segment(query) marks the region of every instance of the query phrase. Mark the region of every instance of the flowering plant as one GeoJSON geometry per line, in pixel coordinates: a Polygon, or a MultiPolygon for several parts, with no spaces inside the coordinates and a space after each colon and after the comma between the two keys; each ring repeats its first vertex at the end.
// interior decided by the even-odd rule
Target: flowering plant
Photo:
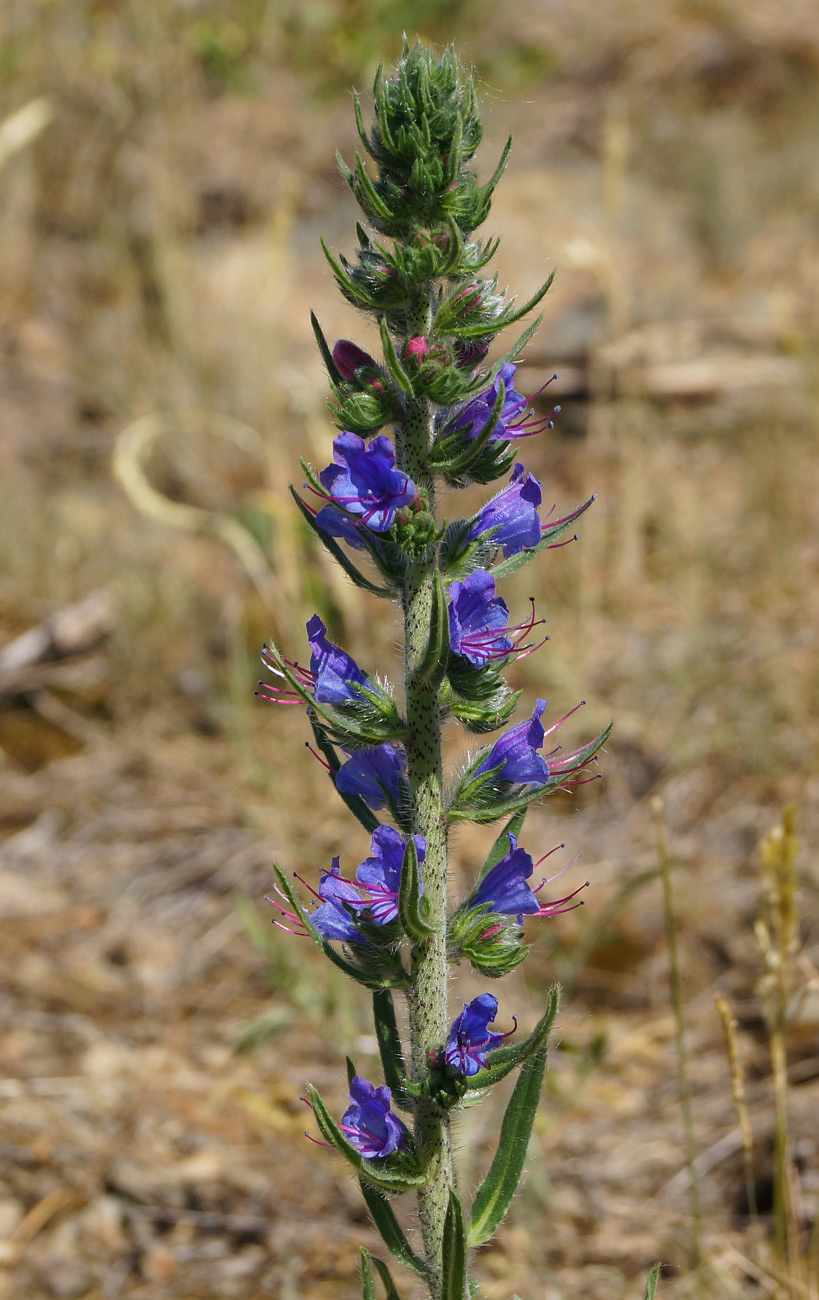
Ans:
{"type": "MultiPolygon", "coordinates": [[[[538,699],[529,719],[509,726],[518,701],[502,674],[515,657],[539,649],[536,614],[512,624],[497,581],[554,544],[591,502],[558,519],[541,518],[541,485],[517,458],[517,442],[547,427],[517,390],[515,360],[540,323],[538,317],[498,361],[487,361],[493,339],[538,306],[549,281],[520,307],[482,273],[498,244],[475,239],[508,156],[508,145],[491,179],[481,186],[469,166],[482,135],[473,85],[462,78],[451,50],[438,61],[424,47],[406,45],[394,76],[374,80],[375,124],[368,130],[356,99],[357,128],[375,173],[356,155],[354,168],[340,167],[365,217],[355,261],[324,250],[343,296],[378,323],[383,360],[345,339],[330,347],[314,317],[315,333],[330,379],[337,435],[330,464],[317,473],[305,463],[306,495],[293,497],[316,536],[358,587],[399,604],[404,622],[405,678],[402,699],[331,642],[317,615],[308,622],[309,670],[267,646],[262,659],[276,679],[259,690],[268,701],[305,705],[318,753],[338,794],[371,837],[371,855],[349,873],[336,857],[305,898],[278,866],[273,902],[280,927],[313,939],[333,964],[371,990],[384,1082],[364,1080],[348,1060],[349,1106],[339,1123],[314,1087],[307,1094],[321,1135],[356,1171],[367,1206],[390,1254],[424,1280],[432,1300],[466,1300],[478,1292],[469,1278],[469,1250],[489,1240],[504,1217],[521,1176],[546,1062],[547,1040],[558,1006],[554,989],[538,1024],[519,1042],[497,1027],[498,1000],[484,991],[451,1021],[447,997],[451,964],[468,961],[486,979],[501,976],[525,958],[523,916],[550,917],[577,905],[577,891],[541,903],[532,857],[517,843],[529,803],[556,788],[581,782],[610,729],[568,754],[549,740],[565,719],[544,727],[545,700],[538,699]],[[451,1135],[452,1112],[517,1071],[494,1159],[467,1207],[455,1185],[451,1135]],[[452,907],[447,896],[447,828],[458,820],[505,822],[466,901],[452,907]],[[435,503],[438,489],[507,479],[477,514],[442,523],[435,503]],[[459,775],[447,780],[441,755],[441,727],[449,715],[478,737],[501,732],[470,756],[459,775]],[[416,1196],[422,1247],[412,1248],[388,1198],[409,1193],[416,1196]],[[394,995],[406,997],[408,1051],[399,1030],[394,995]]],[[[364,1299],[375,1300],[377,1275],[391,1300],[399,1298],[387,1264],[362,1248],[364,1299]]]]}

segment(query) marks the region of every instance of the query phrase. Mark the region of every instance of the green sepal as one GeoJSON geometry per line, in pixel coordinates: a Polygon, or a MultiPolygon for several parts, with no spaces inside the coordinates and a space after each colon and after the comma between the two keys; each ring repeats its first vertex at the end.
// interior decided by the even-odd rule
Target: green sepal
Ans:
{"type": "Polygon", "coordinates": [[[380,824],[379,819],[359,795],[350,795],[339,790],[335,781],[335,774],[339,771],[340,764],[335,748],[318,722],[314,712],[310,710],[309,719],[317,747],[329,763],[330,770],[328,774],[337,793],[352,814],[370,835],[380,824]]]}
{"type": "Polygon", "coordinates": [[[488,207],[495,189],[507,165],[512,146],[512,137],[510,134],[502,152],[498,163],[492,175],[486,183],[480,187],[478,192],[482,200],[488,207]]]}
{"type": "Polygon", "coordinates": [[[389,1203],[381,1193],[363,1179],[359,1179],[362,1194],[373,1222],[388,1249],[394,1258],[422,1278],[428,1278],[428,1269],[424,1261],[419,1258],[412,1249],[389,1203]]]}
{"type": "Polygon", "coordinates": [[[345,1061],[348,1085],[349,1087],[351,1085],[354,1078],[357,1074],[357,1071],[353,1062],[349,1056],[346,1056],[345,1061]]]}
{"type": "Polygon", "coordinates": [[[333,356],[317,318],[315,312],[311,310],[310,317],[315,338],[330,378],[334,384],[343,382],[343,378],[334,360],[333,356]]]}
{"type": "Polygon", "coordinates": [[[333,256],[323,238],[321,237],[320,242],[326,258],[333,272],[343,296],[354,305],[368,310],[381,310],[380,305],[374,297],[357,284],[351,275],[338,259],[333,256]]]}
{"type": "Polygon", "coordinates": [[[486,859],[477,880],[482,881],[485,877],[511,850],[509,835],[519,836],[525,819],[527,808],[523,807],[511,817],[496,839],[486,859]]]}
{"type": "MultiPolygon", "coordinates": [[[[555,272],[553,271],[538,291],[520,308],[514,309],[514,298],[505,310],[497,315],[490,325],[489,329],[493,334],[501,331],[524,317],[539,303],[548,291],[553,281],[555,272]]],[[[488,333],[486,324],[481,323],[470,326],[466,325],[459,327],[459,337],[465,339],[482,337],[488,333]]]]}
{"type": "MultiPolygon", "coordinates": [[[[325,956],[346,975],[372,990],[387,988],[402,988],[408,986],[408,979],[401,965],[400,956],[385,949],[368,952],[363,965],[359,965],[336,951],[314,926],[310,917],[282,869],[274,862],[273,869],[281,893],[289,903],[310,937],[312,937],[325,956]]],[[[366,951],[362,944],[362,954],[366,951]]]]}
{"type": "Polygon", "coordinates": [[[460,474],[467,475],[472,462],[478,459],[491,438],[501,414],[505,398],[505,385],[502,380],[499,384],[498,394],[485,425],[478,437],[470,441],[468,429],[459,429],[447,434],[446,429],[439,436],[431,449],[430,464],[446,475],[448,479],[457,480],[460,474]]]}
{"type": "Polygon", "coordinates": [[[417,1158],[414,1154],[397,1153],[382,1159],[365,1159],[346,1138],[313,1085],[307,1085],[307,1094],[318,1126],[325,1140],[341,1154],[362,1178],[385,1194],[400,1194],[414,1187],[423,1186],[428,1176],[420,1170],[417,1158]]]}
{"type": "Polygon", "coordinates": [[[448,701],[451,713],[473,734],[485,734],[503,727],[510,719],[515,711],[522,692],[511,692],[506,684],[502,683],[495,696],[482,703],[465,700],[453,694],[448,701]]]}
{"type": "Polygon", "coordinates": [[[429,904],[421,891],[421,878],[418,861],[417,850],[414,837],[410,834],[405,847],[399,888],[398,905],[400,921],[407,936],[415,943],[423,943],[434,933],[435,927],[428,922],[429,904]]]}
{"type": "Polygon", "coordinates": [[[469,1244],[475,1246],[483,1243],[493,1236],[506,1214],[521,1177],[535,1115],[538,1105],[546,1065],[547,1049],[545,1045],[524,1063],[504,1115],[495,1156],[489,1169],[474,1198],[469,1233],[469,1244]]]}
{"type": "Polygon", "coordinates": [[[658,1263],[652,1267],[646,1279],[645,1300],[654,1300],[659,1280],[662,1265],[658,1263]]]}
{"type": "Polygon", "coordinates": [[[495,364],[499,371],[505,363],[514,363],[519,356],[522,350],[535,334],[539,328],[543,319],[542,315],[539,315],[523,332],[512,346],[495,364]]]}
{"type": "Polygon", "coordinates": [[[455,1190],[451,1187],[445,1220],[442,1247],[442,1279],[441,1294],[442,1300],[464,1300],[466,1292],[467,1246],[467,1236],[462,1205],[455,1190]]]}
{"type": "Polygon", "coordinates": [[[450,919],[448,930],[448,955],[450,960],[456,963],[465,958],[476,971],[487,978],[500,978],[514,970],[527,957],[530,947],[523,940],[523,931],[513,916],[499,915],[489,903],[471,907],[468,901],[450,919]]]}
{"type": "Polygon", "coordinates": [[[380,323],[380,331],[386,366],[394,381],[405,394],[411,395],[413,391],[412,383],[399,358],[392,339],[386,319],[382,317],[380,323]]]}
{"type": "Polygon", "coordinates": [[[376,584],[363,575],[336,540],[319,527],[314,516],[291,484],[290,491],[303,517],[313,533],[317,536],[324,547],[355,585],[377,596],[395,599],[397,595],[397,589],[376,584]]]}
{"type": "Polygon", "coordinates": [[[381,989],[373,992],[373,1018],[385,1082],[390,1087],[395,1103],[405,1109],[411,1109],[407,1102],[404,1054],[396,1020],[393,998],[389,989],[381,989]]]}
{"type": "Polygon", "coordinates": [[[531,1034],[523,1041],[514,1045],[499,1048],[491,1053],[491,1066],[468,1078],[466,1086],[469,1091],[479,1090],[493,1086],[516,1068],[521,1066],[538,1052],[546,1048],[548,1036],[553,1026],[559,1007],[560,988],[555,985],[550,991],[545,1012],[531,1034]]]}
{"type": "Polygon", "coordinates": [[[569,529],[572,523],[589,508],[596,498],[596,493],[567,516],[550,526],[545,526],[539,543],[533,547],[518,552],[506,558],[491,566],[491,573],[497,578],[505,577],[527,563],[535,556],[552,545],[556,539],[569,529]]]}

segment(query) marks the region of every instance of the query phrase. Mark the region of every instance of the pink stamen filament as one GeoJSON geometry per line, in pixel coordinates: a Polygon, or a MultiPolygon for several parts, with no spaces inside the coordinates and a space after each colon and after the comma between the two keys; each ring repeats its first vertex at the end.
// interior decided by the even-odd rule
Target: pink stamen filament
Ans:
{"type": "Polygon", "coordinates": [[[339,770],[331,767],[330,763],[311,746],[308,742],[304,742],[307,749],[313,756],[325,769],[327,771],[333,775],[339,770]]]}
{"type": "Polygon", "coordinates": [[[582,700],[560,719],[548,728],[544,729],[544,737],[551,734],[555,731],[576,712],[581,708],[585,706],[585,700],[582,700]]]}

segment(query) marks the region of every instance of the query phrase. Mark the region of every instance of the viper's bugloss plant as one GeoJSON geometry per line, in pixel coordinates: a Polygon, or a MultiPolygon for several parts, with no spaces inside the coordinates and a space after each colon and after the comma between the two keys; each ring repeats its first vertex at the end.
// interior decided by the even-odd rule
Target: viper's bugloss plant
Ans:
{"type": "MultiPolygon", "coordinates": [[[[484,274],[498,241],[475,239],[507,160],[508,145],[490,179],[481,185],[469,166],[482,136],[474,89],[449,50],[439,61],[420,45],[405,46],[394,76],[374,79],[374,122],[368,130],[358,98],[354,109],[364,153],[340,168],[364,215],[353,259],[324,250],[343,296],[378,324],[383,356],[377,359],[348,339],[329,345],[314,317],[313,325],[331,384],[331,408],[340,431],[318,472],[303,462],[307,482],[294,498],[310,528],[357,586],[396,603],[403,614],[405,669],[401,692],[374,677],[331,641],[317,615],[308,622],[309,670],[269,645],[262,660],[274,677],[259,690],[268,701],[305,706],[316,752],[341,798],[371,837],[371,855],[351,869],[338,859],[300,889],[276,866],[276,924],[313,940],[339,969],[371,990],[384,1081],[363,1079],[348,1060],[349,1106],[339,1121],[312,1087],[307,1096],[323,1139],[355,1169],[373,1221],[392,1255],[423,1279],[433,1300],[466,1300],[478,1292],[469,1278],[469,1249],[487,1241],[502,1222],[520,1178],[546,1063],[547,1039],[558,1007],[555,989],[537,1026],[511,1044],[495,1020],[518,1023],[490,992],[480,993],[452,1022],[447,993],[452,965],[466,961],[487,980],[509,972],[525,958],[524,916],[551,917],[576,905],[577,889],[554,901],[540,901],[533,858],[518,842],[528,804],[555,789],[583,782],[610,729],[568,753],[554,739],[563,720],[544,726],[546,701],[538,698],[527,719],[511,723],[518,701],[502,675],[514,658],[541,648],[536,613],[512,623],[498,581],[556,543],[591,501],[558,518],[541,517],[541,485],[518,458],[520,442],[550,426],[517,390],[516,360],[540,323],[538,317],[494,363],[487,360],[495,337],[536,308],[551,281],[520,306],[484,274]],[[456,1190],[451,1135],[452,1114],[512,1072],[517,1073],[492,1163],[477,1191],[456,1190]],[[465,900],[447,895],[447,836],[452,821],[496,822],[506,821],[465,900]],[[444,522],[437,503],[439,488],[500,482],[478,513],[444,522]],[[458,774],[445,774],[440,729],[448,716],[483,738],[458,774]],[[416,1199],[422,1244],[413,1250],[387,1198],[409,1194],[416,1199]],[[407,1042],[401,1040],[394,996],[406,998],[407,1042]]],[[[375,1276],[399,1300],[387,1265],[362,1249],[364,1298],[375,1300],[375,1276]]]]}

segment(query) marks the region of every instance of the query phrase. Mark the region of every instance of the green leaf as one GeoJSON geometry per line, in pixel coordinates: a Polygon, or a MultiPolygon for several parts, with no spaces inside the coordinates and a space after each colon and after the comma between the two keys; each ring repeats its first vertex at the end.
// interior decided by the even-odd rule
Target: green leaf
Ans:
{"type": "Polygon", "coordinates": [[[653,1267],[647,1277],[646,1281],[645,1300],[654,1300],[655,1295],[660,1275],[661,1268],[661,1264],[657,1263],[653,1267]]]}
{"type": "Polygon", "coordinates": [[[360,1250],[361,1266],[362,1270],[363,1300],[377,1300],[374,1278],[373,1279],[371,1264],[371,1258],[366,1248],[362,1246],[360,1250]]]}
{"type": "Polygon", "coordinates": [[[427,1278],[428,1272],[426,1264],[413,1251],[389,1203],[382,1194],[364,1180],[359,1179],[361,1191],[371,1217],[385,1244],[394,1258],[422,1278],[427,1278]]]}
{"type": "Polygon", "coordinates": [[[440,571],[436,569],[432,591],[429,637],[426,649],[419,665],[412,668],[412,675],[420,680],[427,681],[434,685],[439,685],[445,673],[449,655],[450,635],[448,606],[440,571]]]}
{"type": "Polygon", "coordinates": [[[385,1082],[390,1088],[397,1104],[401,1104],[405,1080],[405,1065],[402,1046],[396,1021],[394,1004],[391,992],[387,988],[373,992],[373,1008],[374,1026],[380,1054],[385,1082]]]}
{"type": "Polygon", "coordinates": [[[412,384],[410,379],[403,367],[399,358],[392,339],[386,319],[382,316],[380,326],[381,340],[386,364],[392,378],[405,394],[412,394],[412,384]]]}
{"type": "Polygon", "coordinates": [[[401,1300],[387,1266],[384,1262],[373,1256],[371,1257],[373,1265],[378,1272],[385,1289],[385,1300],[401,1300]]]}
{"type": "Polygon", "coordinates": [[[550,992],[546,1010],[533,1031],[526,1039],[519,1043],[493,1051],[491,1057],[491,1066],[468,1078],[466,1087],[469,1091],[483,1089],[494,1085],[516,1068],[522,1065],[540,1050],[546,1047],[548,1036],[553,1026],[559,1006],[559,987],[555,985],[550,992]]]}
{"type": "Polygon", "coordinates": [[[342,383],[342,376],[336,365],[331,351],[318,321],[315,312],[311,311],[310,316],[312,326],[315,337],[330,378],[333,383],[342,383]]]}
{"type": "Polygon", "coordinates": [[[525,818],[527,810],[525,806],[513,815],[496,839],[479,875],[479,881],[483,879],[489,872],[496,865],[509,853],[511,848],[509,838],[510,833],[518,837],[525,818]]]}
{"type": "Polygon", "coordinates": [[[421,882],[415,838],[411,835],[407,839],[404,854],[399,889],[398,906],[401,923],[405,932],[412,941],[422,944],[433,933],[435,927],[428,922],[429,905],[421,890],[421,882]]]}
{"type": "Polygon", "coordinates": [[[306,504],[291,485],[289,490],[301,513],[311,530],[355,585],[375,595],[392,599],[397,594],[394,588],[378,586],[367,578],[356,566],[335,539],[321,529],[316,522],[315,516],[311,513],[306,504]]]}
{"type": "Polygon", "coordinates": [[[467,1239],[462,1205],[454,1189],[450,1189],[449,1201],[445,1220],[442,1247],[442,1258],[443,1262],[441,1300],[465,1300],[466,1290],[467,1239]]]}
{"type": "Polygon", "coordinates": [[[504,1218],[519,1183],[527,1153],[527,1148],[540,1096],[548,1051],[544,1044],[523,1066],[504,1115],[496,1153],[491,1166],[475,1196],[469,1232],[469,1245],[480,1245],[492,1236],[504,1218]]]}
{"type": "Polygon", "coordinates": [[[593,495],[568,515],[545,528],[540,542],[533,547],[518,552],[502,560],[491,567],[491,571],[496,578],[505,577],[527,563],[535,556],[552,545],[556,538],[566,532],[573,522],[588,509],[597,497],[593,495]]]}
{"type": "Polygon", "coordinates": [[[412,1167],[412,1161],[405,1160],[400,1163],[393,1157],[369,1160],[364,1158],[348,1140],[332,1116],[315,1087],[308,1085],[307,1092],[318,1126],[325,1140],[341,1154],[361,1177],[386,1194],[400,1194],[414,1187],[423,1186],[427,1175],[412,1167]]]}

